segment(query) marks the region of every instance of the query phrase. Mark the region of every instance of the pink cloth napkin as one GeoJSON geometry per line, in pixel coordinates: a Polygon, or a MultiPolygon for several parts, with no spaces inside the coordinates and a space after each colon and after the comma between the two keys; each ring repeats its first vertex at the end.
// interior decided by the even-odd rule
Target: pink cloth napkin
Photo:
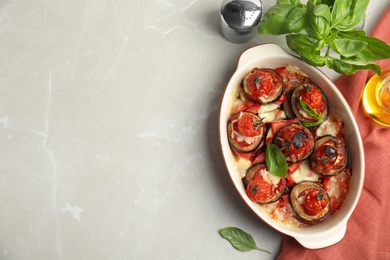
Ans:
{"type": "MultiPolygon", "coordinates": [[[[363,142],[365,154],[365,181],[363,191],[360,200],[347,225],[347,230],[344,238],[338,243],[332,246],[326,248],[313,250],[307,249],[300,245],[294,238],[286,236],[283,241],[282,249],[278,259],[354,259],[390,259],[390,128],[383,127],[373,121],[365,114],[361,104],[361,100],[362,88],[373,73],[368,71],[361,71],[351,76],[342,76],[335,82],[349,104],[356,119],[361,135],[363,142]]],[[[384,41],[390,44],[390,8],[388,8],[373,30],[371,35],[384,41]]],[[[390,68],[390,59],[377,62],[383,68],[390,68]]]]}

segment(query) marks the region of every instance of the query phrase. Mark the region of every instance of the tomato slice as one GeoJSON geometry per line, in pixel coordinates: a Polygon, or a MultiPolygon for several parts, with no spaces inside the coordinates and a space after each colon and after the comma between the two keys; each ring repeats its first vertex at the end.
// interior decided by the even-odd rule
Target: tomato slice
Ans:
{"type": "Polygon", "coordinates": [[[314,155],[316,159],[317,163],[322,164],[320,165],[324,168],[329,168],[334,164],[336,160],[338,155],[338,151],[333,146],[325,144],[318,148],[319,149],[315,151],[314,155]]]}
{"type": "Polygon", "coordinates": [[[251,114],[243,114],[238,120],[238,125],[237,125],[239,132],[248,137],[253,137],[257,136],[261,134],[263,129],[262,128],[263,125],[260,119],[251,114]]]}
{"type": "Polygon", "coordinates": [[[325,208],[326,208],[329,202],[327,198],[329,198],[323,194],[321,194],[319,190],[314,188],[310,188],[312,189],[305,190],[301,196],[305,196],[304,203],[304,209],[306,213],[307,214],[313,216],[317,215],[320,212],[325,208]]]}
{"type": "Polygon", "coordinates": [[[271,69],[264,69],[255,68],[247,74],[244,78],[243,83],[243,89],[248,98],[255,102],[262,103],[267,103],[272,102],[278,99],[283,92],[283,80],[281,76],[275,71],[271,69]]]}
{"type": "Polygon", "coordinates": [[[285,179],[272,175],[268,170],[265,164],[256,164],[249,168],[243,181],[245,186],[248,197],[254,202],[262,204],[274,202],[280,199],[284,192],[286,187],[286,183],[285,179]]]}
{"type": "Polygon", "coordinates": [[[261,176],[255,175],[252,180],[247,187],[247,192],[248,196],[252,201],[257,202],[262,202],[270,200],[273,196],[272,188],[271,184],[264,180],[261,176]]]}
{"type": "Polygon", "coordinates": [[[274,140],[274,144],[278,146],[286,157],[286,160],[292,162],[297,162],[305,159],[309,157],[313,150],[314,146],[314,138],[310,131],[307,128],[300,124],[290,124],[278,130],[275,136],[274,140]]]}
{"type": "Polygon", "coordinates": [[[311,88],[303,88],[303,89],[301,93],[302,101],[303,101],[309,105],[312,109],[316,109],[319,112],[323,112],[326,107],[326,102],[323,97],[319,89],[320,88],[313,87],[311,88]]]}
{"type": "Polygon", "coordinates": [[[244,153],[249,153],[254,151],[262,145],[264,136],[265,126],[261,118],[254,114],[249,112],[240,112],[231,117],[227,125],[228,139],[230,144],[232,148],[239,152],[244,153]]]}
{"type": "Polygon", "coordinates": [[[311,157],[311,166],[314,171],[320,173],[324,175],[334,175],[341,171],[346,167],[347,163],[347,153],[345,147],[345,143],[343,139],[332,136],[325,136],[316,140],[315,145],[314,151],[311,157]]]}

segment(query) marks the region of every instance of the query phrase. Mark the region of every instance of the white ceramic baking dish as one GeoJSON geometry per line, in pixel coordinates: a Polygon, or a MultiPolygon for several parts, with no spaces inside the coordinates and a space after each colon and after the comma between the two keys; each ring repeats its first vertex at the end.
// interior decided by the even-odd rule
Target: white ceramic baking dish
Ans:
{"type": "Polygon", "coordinates": [[[245,51],[239,59],[237,69],[232,76],[225,90],[220,108],[219,123],[220,142],[223,155],[228,173],[239,194],[242,198],[243,202],[247,204],[249,208],[265,222],[278,231],[293,237],[301,244],[305,247],[313,249],[326,247],[334,244],[338,242],[344,237],[346,230],[348,221],[358,202],[363,187],[364,175],[364,152],[359,130],[352,113],[347,103],[337,88],[327,76],[323,74],[320,70],[285,52],[282,48],[275,44],[270,43],[256,46],[245,51]],[[297,66],[310,77],[312,81],[321,86],[328,98],[332,110],[335,111],[345,124],[345,138],[349,153],[349,165],[352,169],[352,174],[349,193],[343,205],[336,213],[332,215],[324,222],[311,226],[297,228],[287,227],[278,223],[268,216],[259,205],[251,201],[247,196],[241,178],[237,173],[235,169],[233,154],[229,146],[226,128],[229,117],[231,103],[235,90],[240,84],[245,74],[254,67],[275,68],[283,66],[288,64],[297,66]]]}

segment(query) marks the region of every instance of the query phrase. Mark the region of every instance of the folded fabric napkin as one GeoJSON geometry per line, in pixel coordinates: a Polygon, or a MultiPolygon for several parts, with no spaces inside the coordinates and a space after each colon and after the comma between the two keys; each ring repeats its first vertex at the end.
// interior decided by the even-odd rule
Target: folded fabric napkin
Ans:
{"type": "MultiPolygon", "coordinates": [[[[384,127],[376,123],[365,114],[361,104],[361,96],[363,86],[374,73],[367,71],[360,71],[351,76],[341,76],[335,83],[349,104],[356,119],[361,135],[363,141],[365,156],[365,178],[364,187],[359,201],[356,208],[348,222],[346,234],[340,242],[332,246],[326,248],[313,250],[307,249],[300,245],[294,238],[286,236],[283,241],[282,250],[278,257],[279,260],[288,259],[390,259],[390,128],[384,127]]],[[[388,8],[371,33],[371,36],[378,38],[390,44],[390,8],[388,8]]],[[[390,59],[377,62],[383,68],[390,68],[390,59]]]]}

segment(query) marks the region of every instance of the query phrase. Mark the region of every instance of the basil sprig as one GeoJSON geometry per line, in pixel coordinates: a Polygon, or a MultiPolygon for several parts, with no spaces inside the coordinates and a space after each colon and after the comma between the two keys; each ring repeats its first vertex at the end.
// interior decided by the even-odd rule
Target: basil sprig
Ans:
{"type": "Polygon", "coordinates": [[[287,162],[285,157],[278,147],[274,144],[272,144],[266,147],[266,157],[265,159],[266,165],[268,169],[273,175],[284,178],[287,176],[288,166],[287,162]]]}
{"type": "Polygon", "coordinates": [[[302,100],[302,98],[301,96],[299,100],[300,104],[300,105],[305,112],[312,117],[313,117],[318,120],[315,122],[303,122],[302,124],[307,127],[317,126],[323,122],[323,115],[319,113],[314,109],[311,108],[307,103],[302,100]]]}
{"type": "Polygon", "coordinates": [[[271,252],[265,249],[257,247],[257,246],[252,236],[246,232],[238,228],[234,227],[227,227],[223,228],[219,231],[222,237],[226,239],[237,249],[241,251],[246,252],[253,250],[258,250],[266,253],[271,254],[271,252]]]}
{"type": "Polygon", "coordinates": [[[286,35],[286,42],[288,47],[295,52],[307,63],[314,66],[326,66],[339,73],[350,75],[360,70],[368,69],[373,71],[378,74],[381,74],[381,68],[374,61],[390,58],[390,46],[381,40],[374,37],[370,37],[366,35],[365,31],[355,29],[364,21],[369,0],[307,0],[307,4],[302,4],[300,0],[277,0],[276,5],[272,6],[264,15],[258,29],[259,34],[286,35]]]}

